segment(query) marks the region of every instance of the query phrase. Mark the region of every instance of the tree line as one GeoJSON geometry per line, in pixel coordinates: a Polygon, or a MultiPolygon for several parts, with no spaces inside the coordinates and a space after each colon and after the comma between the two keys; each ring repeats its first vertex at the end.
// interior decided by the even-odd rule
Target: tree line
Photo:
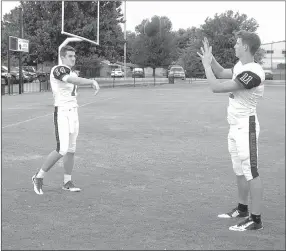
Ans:
{"type": "MultiPolygon", "coordinates": [[[[212,18],[207,18],[200,27],[192,27],[185,29],[173,30],[171,20],[165,16],[154,16],[149,20],[145,19],[135,27],[135,32],[127,31],[127,39],[124,41],[124,34],[121,26],[124,22],[122,10],[122,1],[100,1],[100,16],[99,25],[100,29],[99,46],[92,45],[87,42],[75,43],[71,44],[77,49],[77,63],[79,64],[97,67],[103,59],[113,62],[123,61],[124,51],[124,43],[127,42],[127,62],[139,65],[141,67],[152,67],[155,74],[155,69],[159,67],[167,68],[171,64],[176,63],[184,67],[188,76],[193,76],[198,73],[203,73],[203,68],[197,53],[200,49],[204,35],[208,38],[213,47],[213,53],[219,63],[224,67],[231,67],[236,63],[237,59],[233,48],[235,44],[235,33],[241,29],[255,32],[259,25],[255,19],[249,18],[245,14],[235,13],[231,10],[216,15],[212,18]]],[[[24,54],[24,61],[28,64],[32,62],[42,63],[48,61],[57,63],[58,47],[67,37],[61,34],[61,1],[20,1],[23,12],[24,38],[30,40],[30,54],[24,54]]],[[[65,1],[65,31],[96,41],[97,29],[97,1],[78,2],[65,1]]],[[[1,25],[2,30],[1,53],[2,61],[7,62],[8,36],[19,36],[19,13],[16,7],[9,13],[4,15],[1,25]]],[[[255,56],[258,62],[262,63],[264,52],[261,48],[255,56]]]]}

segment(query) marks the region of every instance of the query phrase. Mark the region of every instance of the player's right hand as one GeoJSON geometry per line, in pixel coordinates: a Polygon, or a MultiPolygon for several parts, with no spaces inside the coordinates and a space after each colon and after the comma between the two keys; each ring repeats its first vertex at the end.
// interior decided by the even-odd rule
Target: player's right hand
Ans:
{"type": "Polygon", "coordinates": [[[202,53],[201,55],[198,51],[197,54],[200,56],[205,69],[208,69],[206,68],[210,67],[212,60],[213,57],[212,52],[212,46],[209,46],[209,44],[207,38],[204,38],[203,43],[203,47],[200,48],[202,53]]]}
{"type": "Polygon", "coordinates": [[[209,51],[211,56],[211,62],[213,57],[212,51],[210,47],[211,47],[209,44],[209,42],[207,38],[205,36],[203,42],[205,51],[209,51]]]}

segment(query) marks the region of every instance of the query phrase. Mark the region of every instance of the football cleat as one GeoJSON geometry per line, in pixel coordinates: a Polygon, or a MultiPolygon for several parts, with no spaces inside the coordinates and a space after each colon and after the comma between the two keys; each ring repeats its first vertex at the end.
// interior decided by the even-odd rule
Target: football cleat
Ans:
{"type": "Polygon", "coordinates": [[[75,186],[72,181],[69,181],[63,185],[62,189],[65,190],[73,192],[77,192],[81,191],[81,189],[76,187],[75,186]]]}
{"type": "Polygon", "coordinates": [[[234,218],[242,218],[247,217],[249,216],[249,212],[248,211],[244,212],[240,211],[237,207],[235,208],[229,212],[228,213],[220,214],[219,213],[218,218],[227,218],[225,219],[234,218]]]}
{"type": "Polygon", "coordinates": [[[235,231],[239,231],[254,230],[262,230],[263,228],[262,222],[258,223],[254,222],[252,218],[250,217],[248,217],[248,218],[239,223],[239,224],[229,227],[229,230],[235,231]]]}

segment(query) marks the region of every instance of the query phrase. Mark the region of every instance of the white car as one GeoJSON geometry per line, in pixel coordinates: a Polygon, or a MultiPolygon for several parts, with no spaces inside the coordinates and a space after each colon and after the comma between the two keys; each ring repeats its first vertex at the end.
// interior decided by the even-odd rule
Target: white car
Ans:
{"type": "Polygon", "coordinates": [[[113,71],[112,69],[111,76],[111,77],[115,77],[113,78],[118,77],[124,77],[124,72],[120,69],[114,69],[113,71]]]}
{"type": "Polygon", "coordinates": [[[176,66],[173,66],[170,68],[168,76],[176,78],[181,78],[182,80],[186,80],[185,70],[183,69],[184,68],[178,65],[174,65],[176,66]]]}

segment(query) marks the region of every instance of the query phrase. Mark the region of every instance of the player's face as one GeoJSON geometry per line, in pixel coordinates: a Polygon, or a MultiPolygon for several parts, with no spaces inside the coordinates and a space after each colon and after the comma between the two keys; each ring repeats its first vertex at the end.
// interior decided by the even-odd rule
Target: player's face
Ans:
{"type": "Polygon", "coordinates": [[[242,42],[241,38],[238,38],[234,47],[235,49],[235,53],[236,57],[240,58],[243,54],[245,50],[244,46],[242,42]]]}
{"type": "Polygon", "coordinates": [[[63,57],[62,58],[62,63],[70,67],[73,67],[75,64],[75,52],[73,51],[67,51],[65,56],[63,57]]]}

